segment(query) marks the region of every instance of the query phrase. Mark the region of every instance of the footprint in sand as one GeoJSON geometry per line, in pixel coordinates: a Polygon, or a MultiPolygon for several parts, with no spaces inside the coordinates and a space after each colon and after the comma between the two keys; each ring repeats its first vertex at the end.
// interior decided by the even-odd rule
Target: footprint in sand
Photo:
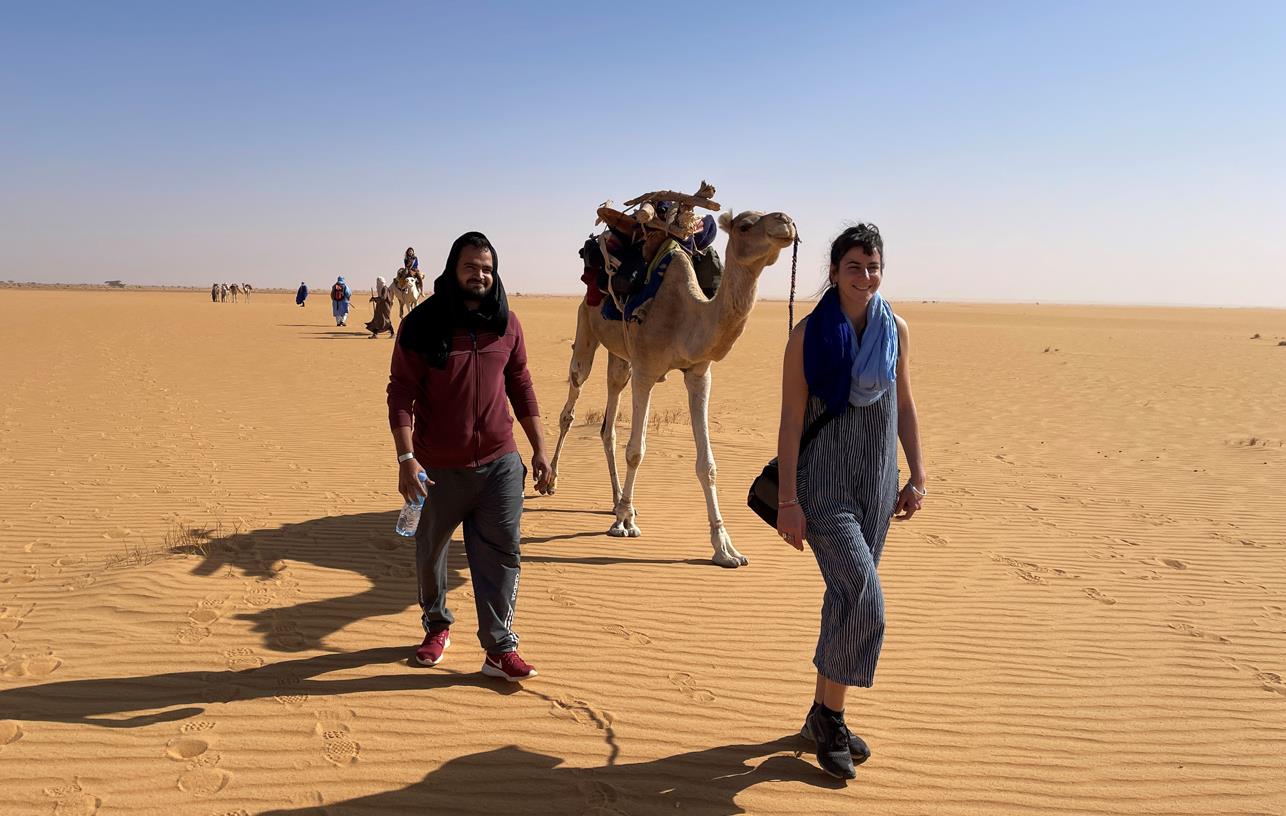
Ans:
{"type": "Polygon", "coordinates": [[[212,729],[215,727],[215,722],[208,720],[197,720],[185,723],[181,726],[180,731],[185,734],[194,734],[203,733],[212,729]]]}
{"type": "Polygon", "coordinates": [[[314,731],[323,739],[323,757],[334,765],[342,767],[356,762],[360,754],[360,745],[352,738],[348,721],[354,716],[351,710],[336,708],[319,710],[314,713],[317,720],[314,731]]]}
{"type": "Polygon", "coordinates": [[[264,660],[255,654],[254,650],[247,648],[230,649],[223,652],[228,670],[241,671],[260,668],[264,665],[264,660]]]}
{"type": "Polygon", "coordinates": [[[291,674],[282,674],[276,684],[278,692],[274,694],[274,700],[283,705],[292,708],[300,708],[308,699],[308,695],[297,691],[302,682],[299,676],[291,674]]]}
{"type": "Polygon", "coordinates": [[[30,655],[12,655],[0,671],[3,676],[11,678],[42,678],[52,675],[62,664],[61,659],[54,655],[51,649],[44,654],[30,655]]]}
{"type": "Polygon", "coordinates": [[[256,582],[256,583],[247,584],[246,590],[242,597],[242,602],[247,605],[252,607],[259,608],[267,607],[275,600],[275,596],[270,585],[256,582]]]}
{"type": "Polygon", "coordinates": [[[618,624],[602,626],[602,630],[608,633],[622,638],[632,645],[647,645],[652,642],[651,638],[642,633],[631,630],[618,624]]]}
{"type": "Polygon", "coordinates": [[[1010,572],[1026,582],[1039,585],[1046,585],[1047,582],[1045,578],[1028,570],[1022,569],[1010,570],[1010,572]]]}
{"type": "Polygon", "coordinates": [[[1108,605],[1112,605],[1116,604],[1116,600],[1109,597],[1096,588],[1090,587],[1082,589],[1086,596],[1092,599],[1108,605]]]}
{"type": "Polygon", "coordinates": [[[566,595],[566,591],[561,588],[554,588],[549,591],[549,597],[551,601],[560,606],[567,608],[577,607],[577,603],[566,595]]]}
{"type": "Polygon", "coordinates": [[[182,645],[194,645],[206,639],[212,634],[211,630],[205,627],[187,624],[179,626],[175,634],[176,642],[182,645]]]}
{"type": "Polygon", "coordinates": [[[1230,642],[1227,638],[1205,632],[1185,622],[1171,622],[1166,625],[1172,630],[1188,636],[1213,642],[1226,643],[1230,642]]]}
{"type": "Polygon", "coordinates": [[[297,623],[289,618],[275,617],[270,624],[267,639],[267,645],[277,651],[299,651],[307,646],[307,639],[299,632],[297,623]]]}
{"type": "Polygon", "coordinates": [[[935,534],[922,534],[921,536],[924,541],[932,546],[939,547],[943,547],[949,545],[949,540],[943,536],[935,534]]]}
{"type": "Polygon", "coordinates": [[[0,635],[4,635],[15,631],[22,626],[26,617],[34,610],[35,604],[22,608],[0,605],[0,635]]]}
{"type": "Polygon", "coordinates": [[[552,700],[549,712],[555,718],[571,720],[582,726],[600,731],[605,731],[612,725],[614,718],[611,712],[598,710],[586,701],[566,695],[560,695],[552,700]]]}
{"type": "Polygon", "coordinates": [[[187,794],[200,798],[212,795],[223,789],[232,778],[232,774],[217,767],[221,759],[220,755],[210,751],[211,745],[208,732],[215,725],[209,721],[198,721],[209,725],[186,724],[180,728],[182,735],[168,741],[164,749],[165,758],[184,764],[186,768],[176,781],[176,787],[187,794]],[[206,736],[196,736],[197,732],[206,736]]]}
{"type": "Polygon", "coordinates": [[[1172,596],[1174,601],[1179,605],[1193,607],[1200,607],[1206,605],[1206,600],[1196,596],[1188,595],[1180,595],[1176,596],[1172,596]]]}
{"type": "Polygon", "coordinates": [[[357,761],[360,754],[360,744],[351,738],[347,731],[335,730],[328,730],[321,733],[323,740],[323,756],[328,762],[341,767],[349,765],[357,761]]]}
{"type": "Polygon", "coordinates": [[[23,738],[24,732],[19,723],[11,720],[0,721],[0,752],[4,751],[5,747],[17,742],[23,738]]]}
{"type": "Polygon", "coordinates": [[[210,743],[204,738],[188,734],[183,736],[173,738],[165,745],[165,754],[167,758],[180,762],[190,761],[206,753],[210,747],[210,743]]]}
{"type": "Polygon", "coordinates": [[[1256,625],[1270,632],[1278,634],[1286,634],[1286,610],[1279,606],[1263,606],[1264,613],[1253,620],[1256,625]]]}
{"type": "Polygon", "coordinates": [[[54,800],[53,816],[95,816],[102,803],[101,799],[85,791],[78,780],[75,781],[61,785],[48,787],[43,790],[45,796],[54,800]]]}
{"type": "Polygon", "coordinates": [[[1272,672],[1259,672],[1255,675],[1255,679],[1260,682],[1261,686],[1265,691],[1269,691],[1286,697],[1286,678],[1279,674],[1272,672]]]}
{"type": "Polygon", "coordinates": [[[684,672],[675,672],[668,675],[669,681],[689,699],[698,703],[707,704],[715,702],[717,698],[711,691],[695,686],[696,680],[692,675],[684,672]]]}
{"type": "Polygon", "coordinates": [[[221,618],[224,612],[225,598],[211,597],[203,600],[188,613],[187,617],[191,625],[198,627],[208,627],[221,618]]]}
{"type": "Polygon", "coordinates": [[[580,816],[629,816],[628,812],[620,809],[616,806],[622,797],[620,791],[612,785],[597,781],[586,780],[577,782],[578,790],[584,798],[587,809],[580,816]]]}

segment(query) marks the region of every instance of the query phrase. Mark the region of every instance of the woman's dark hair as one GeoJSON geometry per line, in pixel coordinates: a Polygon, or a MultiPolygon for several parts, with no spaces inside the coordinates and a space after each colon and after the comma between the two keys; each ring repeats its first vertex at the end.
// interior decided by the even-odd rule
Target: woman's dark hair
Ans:
{"type": "Polygon", "coordinates": [[[859,247],[868,255],[880,254],[882,268],[885,260],[883,242],[878,228],[875,224],[860,223],[844,230],[832,243],[830,254],[830,267],[837,267],[841,259],[854,247],[859,247]]]}

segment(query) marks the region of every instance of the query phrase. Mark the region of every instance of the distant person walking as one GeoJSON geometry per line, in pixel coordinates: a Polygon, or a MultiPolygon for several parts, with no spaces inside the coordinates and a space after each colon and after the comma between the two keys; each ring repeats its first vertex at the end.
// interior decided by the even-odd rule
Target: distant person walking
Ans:
{"type": "Polygon", "coordinates": [[[391,338],[394,334],[391,317],[391,310],[393,294],[391,289],[382,276],[376,278],[376,285],[370,301],[374,304],[374,315],[371,321],[366,323],[366,327],[371,333],[372,340],[387,330],[391,338]]]}
{"type": "Polygon", "coordinates": [[[832,776],[849,779],[870,753],[864,741],[850,732],[843,715],[848,686],[871,687],[884,636],[885,610],[877,567],[891,519],[908,520],[919,510],[926,493],[926,475],[920,449],[918,423],[909,376],[909,329],[878,293],[884,268],[883,241],[875,225],[862,224],[844,231],[831,245],[828,289],[810,315],[793,330],[785,353],[778,455],[780,477],[778,531],[786,542],[800,551],[809,542],[826,585],[821,614],[821,629],[813,661],[817,671],[814,701],[800,733],[816,742],[819,765],[832,776]],[[899,438],[910,469],[910,479],[899,490],[898,449],[899,438]],[[807,434],[812,440],[801,453],[801,437],[807,434]]]}
{"type": "Polygon", "coordinates": [[[306,299],[307,299],[309,292],[306,282],[302,282],[297,290],[295,302],[300,307],[304,307],[306,299]]]}
{"type": "Polygon", "coordinates": [[[413,657],[418,664],[431,667],[442,660],[454,618],[446,604],[448,548],[454,530],[461,525],[476,605],[479,641],[485,652],[482,673],[515,682],[537,675],[536,670],[519,656],[513,624],[521,568],[520,533],[525,470],[515,444],[510,409],[525,431],[533,451],[531,463],[537,491],[548,492],[549,467],[521,324],[509,309],[494,247],[483,234],[469,231],[453,242],[443,272],[434,283],[434,294],[402,321],[392,357],[388,396],[389,419],[399,460],[399,492],[409,501],[424,494],[427,498],[416,534],[419,599],[426,636],[413,657]]]}
{"type": "Polygon", "coordinates": [[[343,276],[339,276],[331,289],[332,310],[337,326],[345,326],[350,308],[352,293],[343,276]]]}

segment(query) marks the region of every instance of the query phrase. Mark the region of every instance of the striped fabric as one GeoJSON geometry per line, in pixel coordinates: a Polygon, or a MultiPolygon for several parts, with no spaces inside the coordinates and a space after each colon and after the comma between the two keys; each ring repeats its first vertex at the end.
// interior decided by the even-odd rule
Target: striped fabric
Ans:
{"type": "MultiPolygon", "coordinates": [[[[863,407],[848,406],[846,413],[828,423],[803,455],[798,471],[797,492],[806,519],[808,539],[826,585],[814,664],[824,677],[847,686],[871,687],[885,629],[884,603],[877,567],[898,494],[897,423],[896,387],[890,387],[878,401],[863,407]]],[[[825,402],[810,396],[805,425],[824,412],[825,402]]]]}

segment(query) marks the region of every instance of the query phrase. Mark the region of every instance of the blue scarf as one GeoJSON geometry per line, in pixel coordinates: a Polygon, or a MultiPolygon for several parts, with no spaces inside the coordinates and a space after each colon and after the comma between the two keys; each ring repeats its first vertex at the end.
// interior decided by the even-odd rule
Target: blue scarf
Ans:
{"type": "Polygon", "coordinates": [[[838,291],[832,286],[823,296],[809,317],[805,330],[804,347],[804,369],[809,391],[825,401],[829,414],[842,413],[850,402],[858,406],[868,405],[878,400],[895,380],[898,351],[897,329],[891,308],[877,293],[867,306],[866,323],[859,346],[853,327],[842,311],[838,291]]]}

